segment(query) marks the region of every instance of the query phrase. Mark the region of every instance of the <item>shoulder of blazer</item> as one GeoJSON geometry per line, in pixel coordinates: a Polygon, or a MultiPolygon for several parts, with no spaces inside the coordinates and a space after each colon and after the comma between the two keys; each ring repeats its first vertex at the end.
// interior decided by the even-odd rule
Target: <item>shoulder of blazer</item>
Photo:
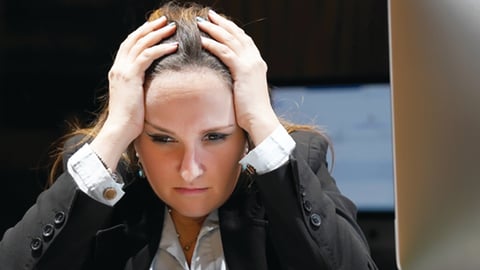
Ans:
{"type": "Polygon", "coordinates": [[[313,131],[298,130],[300,131],[295,131],[290,134],[295,141],[296,145],[293,155],[297,158],[301,158],[305,160],[309,165],[313,171],[317,171],[321,166],[323,162],[328,169],[327,154],[329,146],[329,143],[326,137],[321,133],[317,131],[311,130],[313,131]]]}

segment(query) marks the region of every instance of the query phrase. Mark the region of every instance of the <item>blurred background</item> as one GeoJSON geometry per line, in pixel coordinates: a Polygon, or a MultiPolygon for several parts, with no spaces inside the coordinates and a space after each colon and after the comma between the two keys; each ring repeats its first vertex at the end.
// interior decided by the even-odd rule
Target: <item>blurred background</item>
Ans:
{"type": "MultiPolygon", "coordinates": [[[[214,7],[215,11],[227,14],[254,39],[269,66],[268,77],[272,87],[274,107],[280,115],[286,118],[323,127],[332,140],[335,153],[333,174],[341,190],[359,206],[358,219],[370,243],[372,254],[380,269],[395,269],[393,173],[392,169],[387,0],[202,0],[197,2],[214,7]]],[[[21,0],[0,0],[0,176],[3,182],[0,197],[2,216],[0,223],[0,234],[19,220],[45,186],[53,143],[68,130],[68,123],[76,117],[86,124],[99,107],[98,98],[107,91],[107,74],[120,43],[130,32],[143,23],[149,11],[160,5],[163,1],[141,0],[56,0],[43,1],[21,0]]]]}

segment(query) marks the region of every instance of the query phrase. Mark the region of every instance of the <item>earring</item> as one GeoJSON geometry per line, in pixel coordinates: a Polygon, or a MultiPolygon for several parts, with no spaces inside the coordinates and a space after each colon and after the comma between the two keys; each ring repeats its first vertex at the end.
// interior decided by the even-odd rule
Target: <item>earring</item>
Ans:
{"type": "Polygon", "coordinates": [[[145,174],[142,166],[139,159],[139,154],[136,152],[135,154],[138,160],[137,163],[138,168],[138,172],[137,173],[139,177],[143,179],[145,178],[145,174]]]}
{"type": "Polygon", "coordinates": [[[143,179],[146,178],[143,168],[140,162],[137,163],[138,169],[137,173],[139,177],[143,179]]]}
{"type": "Polygon", "coordinates": [[[145,175],[143,169],[140,167],[138,171],[138,176],[143,179],[144,177],[145,179],[145,175]]]}

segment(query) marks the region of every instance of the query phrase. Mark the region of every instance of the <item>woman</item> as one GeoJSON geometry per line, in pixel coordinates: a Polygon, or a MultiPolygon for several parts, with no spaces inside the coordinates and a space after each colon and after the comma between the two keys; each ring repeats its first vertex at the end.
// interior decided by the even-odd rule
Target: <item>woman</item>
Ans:
{"type": "Polygon", "coordinates": [[[73,131],[57,164],[63,163],[65,169],[50,188],[43,192],[18,224],[6,232],[0,244],[0,263],[4,269],[377,269],[369,254],[367,242],[355,220],[355,206],[340,193],[328,172],[326,161],[327,142],[319,133],[304,127],[282,124],[270,105],[266,75],[267,67],[250,37],[231,21],[209,9],[193,4],[183,6],[170,2],[152,13],[148,21],[129,35],[121,45],[109,74],[109,102],[92,127],[73,131]]]}

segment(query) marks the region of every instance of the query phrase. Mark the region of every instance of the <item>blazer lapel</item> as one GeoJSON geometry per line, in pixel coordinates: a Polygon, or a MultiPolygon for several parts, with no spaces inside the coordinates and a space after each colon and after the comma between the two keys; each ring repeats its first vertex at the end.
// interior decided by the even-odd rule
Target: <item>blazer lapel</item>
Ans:
{"type": "MultiPolygon", "coordinates": [[[[141,207],[137,210],[144,209],[144,214],[142,214],[140,220],[128,226],[128,233],[131,239],[139,239],[142,244],[127,262],[125,268],[127,270],[148,270],[155,255],[158,249],[159,244],[163,227],[164,212],[165,204],[156,196],[147,183],[142,183],[142,187],[136,190],[135,202],[140,203],[141,207]]],[[[125,201],[124,205],[127,207],[132,207],[132,202],[125,201]]],[[[138,208],[132,208],[130,211],[138,208]]],[[[132,190],[128,192],[135,192],[132,190]]]]}
{"type": "Polygon", "coordinates": [[[155,214],[151,216],[153,222],[149,222],[148,232],[149,238],[147,244],[142,248],[132,257],[128,261],[125,267],[125,270],[148,270],[154,257],[157,252],[163,227],[163,218],[164,208],[160,207],[155,210],[155,214]]]}
{"type": "Polygon", "coordinates": [[[263,207],[256,205],[255,193],[248,194],[242,189],[235,192],[231,197],[219,210],[220,227],[224,253],[227,265],[230,270],[258,269],[256,270],[268,269],[267,265],[266,244],[267,239],[266,230],[268,223],[265,219],[265,215],[263,207]]]}

